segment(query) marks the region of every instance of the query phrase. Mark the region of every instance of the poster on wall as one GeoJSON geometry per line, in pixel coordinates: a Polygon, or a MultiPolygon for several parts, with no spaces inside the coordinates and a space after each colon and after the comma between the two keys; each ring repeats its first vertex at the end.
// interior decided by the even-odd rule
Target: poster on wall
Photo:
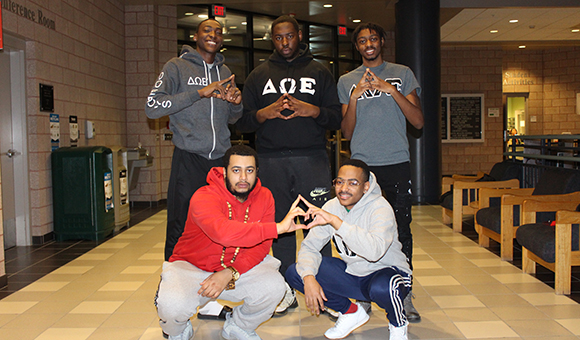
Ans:
{"type": "Polygon", "coordinates": [[[484,142],[484,94],[443,94],[441,102],[442,122],[441,137],[443,143],[463,143],[484,142]]]}
{"type": "Polygon", "coordinates": [[[53,151],[59,148],[60,136],[60,128],[59,115],[57,114],[51,113],[50,116],[50,124],[51,146],[51,150],[53,151]]]}
{"type": "Polygon", "coordinates": [[[69,121],[70,141],[71,147],[76,147],[78,142],[79,135],[78,124],[77,116],[71,116],[69,117],[69,121]]]}

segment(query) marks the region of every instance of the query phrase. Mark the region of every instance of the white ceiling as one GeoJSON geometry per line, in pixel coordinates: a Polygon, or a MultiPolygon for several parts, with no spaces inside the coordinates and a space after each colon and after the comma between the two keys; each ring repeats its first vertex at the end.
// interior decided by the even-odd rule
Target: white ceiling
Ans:
{"type": "MultiPolygon", "coordinates": [[[[500,45],[507,50],[523,44],[531,48],[544,48],[556,46],[580,46],[580,33],[571,33],[571,28],[580,28],[580,0],[440,0],[441,35],[442,45],[500,45]],[[509,19],[519,19],[517,24],[508,24],[509,19]],[[489,34],[491,29],[497,29],[499,33],[489,34]]],[[[397,0],[322,0],[318,1],[300,0],[284,0],[280,1],[262,0],[215,0],[229,9],[236,9],[275,16],[292,13],[300,20],[332,25],[345,25],[351,29],[358,25],[351,20],[358,19],[377,22],[389,30],[394,30],[395,18],[394,11],[397,0]],[[326,3],[334,4],[332,8],[323,8],[326,3]]],[[[122,0],[127,5],[158,4],[206,4],[211,2],[196,0],[122,0]]]]}
{"type": "Polygon", "coordinates": [[[562,8],[486,8],[464,9],[441,26],[441,39],[443,43],[459,44],[464,43],[476,44],[485,42],[486,43],[500,44],[507,48],[523,45],[534,47],[542,46],[571,45],[580,46],[580,32],[573,33],[572,29],[580,29],[580,7],[564,7],[562,8]],[[517,19],[518,23],[508,23],[513,19],[517,19]],[[497,33],[490,33],[491,30],[497,30],[497,33]]]}

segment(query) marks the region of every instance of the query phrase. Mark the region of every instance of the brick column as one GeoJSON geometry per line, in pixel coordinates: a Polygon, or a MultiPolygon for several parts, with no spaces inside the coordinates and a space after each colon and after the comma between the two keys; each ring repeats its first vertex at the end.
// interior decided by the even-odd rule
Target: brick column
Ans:
{"type": "Polygon", "coordinates": [[[148,168],[142,168],[137,188],[130,192],[130,201],[137,201],[156,202],[166,198],[173,147],[171,141],[164,141],[164,135],[170,132],[167,128],[168,118],[153,120],[147,118],[144,110],[147,97],[163,65],[172,57],[177,56],[177,41],[176,6],[169,6],[145,5],[141,6],[125,6],[126,57],[127,117],[127,148],[136,147],[140,144],[154,157],[153,166],[148,168]]]}

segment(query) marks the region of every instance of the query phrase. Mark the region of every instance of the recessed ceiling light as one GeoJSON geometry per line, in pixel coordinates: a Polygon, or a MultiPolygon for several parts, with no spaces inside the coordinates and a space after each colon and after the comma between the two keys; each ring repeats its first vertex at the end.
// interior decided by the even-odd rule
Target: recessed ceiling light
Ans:
{"type": "Polygon", "coordinates": [[[231,39],[227,38],[229,39],[223,39],[224,42],[230,42],[233,40],[231,39]]]}
{"type": "Polygon", "coordinates": [[[498,33],[498,30],[490,30],[490,33],[495,34],[493,33],[498,33]]]}
{"type": "Polygon", "coordinates": [[[194,35],[192,35],[188,36],[192,39],[194,38],[194,35]]]}
{"type": "Polygon", "coordinates": [[[527,47],[525,45],[521,45],[517,48],[521,49],[525,49],[527,47]]]}
{"type": "Polygon", "coordinates": [[[198,17],[204,19],[208,18],[208,15],[206,14],[199,14],[198,17]]]}
{"type": "Polygon", "coordinates": [[[511,19],[513,20],[509,20],[509,23],[516,23],[519,21],[516,19],[511,19]]]}
{"type": "Polygon", "coordinates": [[[230,26],[229,29],[233,29],[231,30],[236,29],[239,27],[235,26],[230,26]]]}
{"type": "Polygon", "coordinates": [[[323,7],[326,8],[331,8],[334,6],[331,4],[324,4],[323,7]]]}
{"type": "Polygon", "coordinates": [[[195,14],[192,12],[188,12],[183,15],[187,16],[191,16],[195,14]]]}
{"type": "Polygon", "coordinates": [[[353,19],[353,21],[352,19],[353,23],[360,23],[361,21],[361,19],[353,19]]]}
{"type": "Polygon", "coordinates": [[[244,21],[240,23],[243,25],[247,25],[247,22],[244,21]]]}
{"type": "Polygon", "coordinates": [[[580,32],[580,29],[572,29],[571,32],[576,33],[580,32]]]}

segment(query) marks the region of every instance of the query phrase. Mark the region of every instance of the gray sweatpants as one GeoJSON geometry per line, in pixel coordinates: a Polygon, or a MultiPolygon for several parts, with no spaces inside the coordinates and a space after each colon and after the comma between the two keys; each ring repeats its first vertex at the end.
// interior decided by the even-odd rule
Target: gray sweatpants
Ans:
{"type": "MultiPolygon", "coordinates": [[[[286,292],[285,282],[278,270],[281,262],[268,254],[263,261],[247,272],[242,274],[236,283],[235,290],[225,290],[220,294],[219,299],[236,302],[244,301],[242,305],[235,307],[232,316],[233,320],[237,326],[248,331],[253,331],[262,323],[269,319],[286,292]]],[[[164,332],[170,335],[178,335],[182,333],[188,320],[196,313],[198,307],[208,302],[209,298],[198,295],[200,283],[213,273],[204,271],[185,261],[177,261],[173,262],[164,262],[159,287],[155,301],[160,321],[160,325],[164,332]]]]}

